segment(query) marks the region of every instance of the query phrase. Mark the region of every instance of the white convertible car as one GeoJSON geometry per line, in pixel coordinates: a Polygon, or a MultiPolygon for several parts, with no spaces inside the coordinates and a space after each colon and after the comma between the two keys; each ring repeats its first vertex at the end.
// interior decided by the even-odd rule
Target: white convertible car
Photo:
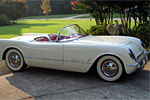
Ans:
{"type": "Polygon", "coordinates": [[[119,36],[93,36],[87,35],[85,31],[77,25],[70,25],[64,27],[59,31],[58,35],[54,34],[41,34],[33,35],[29,34],[26,36],[21,36],[9,39],[0,39],[0,60],[5,60],[7,65],[10,70],[15,71],[21,71],[25,69],[27,65],[32,66],[62,70],[78,72],[82,72],[83,73],[88,72],[91,68],[95,68],[101,78],[107,81],[115,81],[119,79],[124,73],[129,74],[133,73],[136,69],[140,68],[144,68],[147,62],[147,58],[148,52],[143,48],[142,43],[140,39],[131,37],[119,36]]]}

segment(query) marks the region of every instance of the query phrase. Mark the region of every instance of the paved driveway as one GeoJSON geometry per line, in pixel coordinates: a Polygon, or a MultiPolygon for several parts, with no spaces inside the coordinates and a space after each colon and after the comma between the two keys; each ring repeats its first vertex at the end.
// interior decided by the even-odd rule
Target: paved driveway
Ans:
{"type": "Polygon", "coordinates": [[[150,61],[149,63],[145,69],[141,71],[137,71],[137,72],[131,75],[130,75],[119,82],[112,82],[112,83],[101,80],[97,75],[91,74],[86,74],[70,72],[60,71],[47,69],[35,68],[29,68],[25,71],[23,72],[13,73],[8,70],[4,62],[0,62],[0,100],[36,100],[87,100],[91,100],[112,99],[139,99],[141,100],[150,99],[150,61]]]}

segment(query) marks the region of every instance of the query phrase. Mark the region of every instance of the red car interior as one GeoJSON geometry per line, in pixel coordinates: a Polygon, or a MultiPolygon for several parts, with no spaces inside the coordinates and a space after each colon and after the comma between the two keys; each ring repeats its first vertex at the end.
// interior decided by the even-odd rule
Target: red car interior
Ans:
{"type": "Polygon", "coordinates": [[[48,38],[44,37],[39,37],[34,40],[38,41],[49,41],[48,38]]]}
{"type": "MultiPolygon", "coordinates": [[[[80,34],[76,36],[59,36],[58,40],[68,39],[75,38],[73,39],[77,38],[86,36],[87,35],[82,35],[80,34]]],[[[39,37],[34,40],[38,41],[48,41],[50,40],[46,37],[39,37]]],[[[51,40],[54,41],[56,40],[57,36],[56,34],[50,34],[48,35],[51,40]]]]}
{"type": "Polygon", "coordinates": [[[48,35],[52,41],[55,41],[57,37],[57,35],[55,34],[50,34],[48,35]]]}

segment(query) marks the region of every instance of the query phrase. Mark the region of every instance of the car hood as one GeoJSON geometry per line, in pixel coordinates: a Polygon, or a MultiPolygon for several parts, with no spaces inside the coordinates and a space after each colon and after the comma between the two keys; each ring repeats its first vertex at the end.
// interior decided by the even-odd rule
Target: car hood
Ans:
{"type": "Polygon", "coordinates": [[[88,36],[83,38],[82,38],[78,41],[81,43],[89,43],[87,44],[91,43],[89,44],[93,43],[97,43],[96,44],[100,43],[107,44],[120,45],[125,45],[129,43],[130,42],[132,42],[128,40],[130,39],[123,39],[118,37],[122,37],[120,36],[88,36]]]}
{"type": "Polygon", "coordinates": [[[89,44],[94,43],[104,45],[106,45],[111,46],[109,45],[113,46],[111,45],[116,46],[120,46],[125,47],[132,50],[134,54],[136,57],[142,53],[143,52],[143,48],[137,43],[135,42],[137,41],[133,41],[134,38],[133,37],[119,36],[87,36],[89,37],[85,37],[79,40],[80,43],[87,43],[89,44]]]}

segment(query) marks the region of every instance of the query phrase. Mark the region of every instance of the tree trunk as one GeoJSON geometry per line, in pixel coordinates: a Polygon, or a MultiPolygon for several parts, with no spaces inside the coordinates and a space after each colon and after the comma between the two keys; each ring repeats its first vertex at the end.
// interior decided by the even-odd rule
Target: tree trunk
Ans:
{"type": "Polygon", "coordinates": [[[110,17],[111,15],[110,10],[110,6],[109,9],[109,13],[108,11],[109,16],[108,20],[108,24],[110,24],[110,17]]]}
{"type": "Polygon", "coordinates": [[[95,18],[96,25],[99,25],[98,20],[95,18]]]}
{"type": "Polygon", "coordinates": [[[125,25],[125,33],[127,33],[127,27],[129,26],[127,26],[126,13],[125,12],[123,13],[125,25]]]}
{"type": "Polygon", "coordinates": [[[131,30],[131,17],[129,17],[129,33],[131,30]]]}
{"type": "Polygon", "coordinates": [[[121,11],[119,12],[122,25],[123,25],[123,29],[125,30],[125,26],[122,18],[121,11]]]}
{"type": "Polygon", "coordinates": [[[135,28],[137,24],[136,25],[137,21],[137,18],[135,17],[133,17],[134,21],[134,25],[133,30],[135,28]]]}
{"type": "Polygon", "coordinates": [[[107,24],[107,17],[105,13],[104,14],[104,22],[106,26],[107,24]]]}
{"type": "Polygon", "coordinates": [[[13,18],[13,24],[15,24],[15,20],[13,18]]]}
{"type": "Polygon", "coordinates": [[[111,24],[113,24],[113,12],[111,10],[111,24]]]}

